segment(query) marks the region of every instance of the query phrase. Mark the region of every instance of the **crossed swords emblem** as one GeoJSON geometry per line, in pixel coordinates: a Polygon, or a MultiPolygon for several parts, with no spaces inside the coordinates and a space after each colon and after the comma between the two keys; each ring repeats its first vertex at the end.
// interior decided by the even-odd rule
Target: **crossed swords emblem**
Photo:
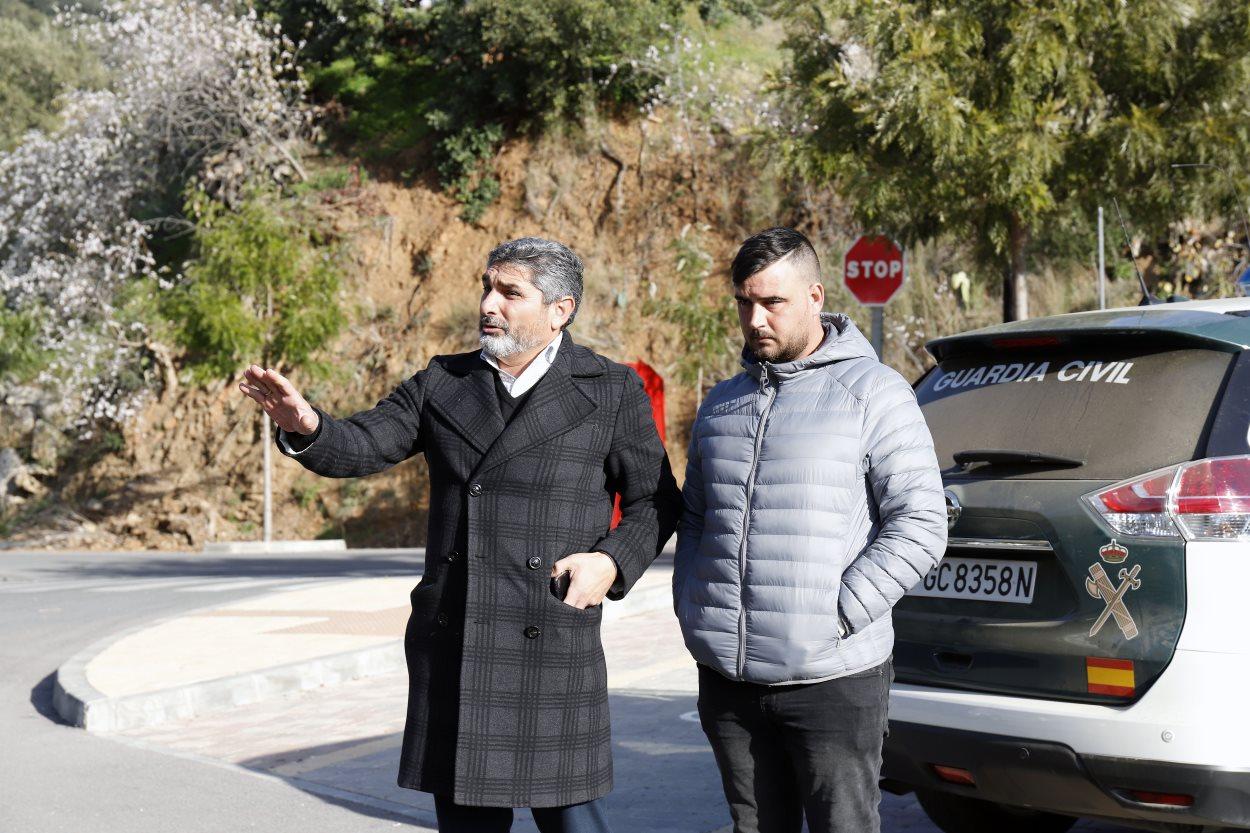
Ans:
{"type": "Polygon", "coordinates": [[[1118,573],[1121,584],[1117,587],[1113,585],[1101,563],[1094,563],[1089,568],[1090,577],[1085,579],[1085,586],[1089,594],[1095,598],[1101,598],[1107,605],[1088,633],[1091,638],[1098,633],[1110,617],[1113,617],[1126,639],[1134,639],[1138,634],[1138,628],[1123,600],[1128,591],[1139,588],[1142,583],[1137,577],[1141,569],[1140,565],[1134,565],[1131,571],[1121,568],[1118,573]]]}

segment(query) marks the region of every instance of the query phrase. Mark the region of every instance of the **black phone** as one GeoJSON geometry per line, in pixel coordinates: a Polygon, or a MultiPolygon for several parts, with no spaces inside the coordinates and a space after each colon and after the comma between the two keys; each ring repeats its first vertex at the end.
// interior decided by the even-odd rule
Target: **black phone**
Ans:
{"type": "Polygon", "coordinates": [[[571,583],[571,572],[566,570],[551,579],[551,592],[559,600],[564,601],[568,593],[571,583]]]}

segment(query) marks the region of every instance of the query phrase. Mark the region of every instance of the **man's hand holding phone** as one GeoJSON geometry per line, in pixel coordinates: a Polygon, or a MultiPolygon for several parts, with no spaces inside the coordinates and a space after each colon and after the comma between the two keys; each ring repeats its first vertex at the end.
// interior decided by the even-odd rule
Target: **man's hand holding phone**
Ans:
{"type": "Polygon", "coordinates": [[[581,609],[600,604],[617,578],[618,572],[615,561],[605,553],[597,552],[571,554],[553,564],[551,573],[552,592],[566,604],[581,609]],[[562,597],[560,590],[565,590],[562,597]]]}

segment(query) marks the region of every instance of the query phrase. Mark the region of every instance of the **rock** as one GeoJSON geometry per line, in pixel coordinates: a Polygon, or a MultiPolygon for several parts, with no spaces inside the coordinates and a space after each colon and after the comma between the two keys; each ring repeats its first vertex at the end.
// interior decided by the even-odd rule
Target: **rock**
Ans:
{"type": "Polygon", "coordinates": [[[6,447],[0,450],[0,511],[6,509],[9,504],[19,504],[29,497],[38,497],[47,493],[47,488],[35,478],[33,473],[14,449],[6,447]]]}
{"type": "Polygon", "coordinates": [[[0,450],[0,497],[7,494],[10,481],[14,479],[18,471],[25,467],[20,457],[14,449],[6,447],[0,450]]]}
{"type": "Polygon", "coordinates": [[[202,539],[198,522],[190,516],[185,514],[167,516],[159,522],[158,529],[162,532],[183,536],[190,545],[197,546],[202,539]]]}
{"type": "Polygon", "coordinates": [[[32,435],[30,456],[34,462],[47,467],[55,466],[65,441],[62,434],[46,422],[40,421],[35,427],[32,435]]]}

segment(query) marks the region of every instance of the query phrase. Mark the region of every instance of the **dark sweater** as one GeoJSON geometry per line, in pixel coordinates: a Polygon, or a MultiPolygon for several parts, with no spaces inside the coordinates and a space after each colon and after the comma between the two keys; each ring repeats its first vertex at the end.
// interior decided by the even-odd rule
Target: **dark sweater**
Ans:
{"type": "Polygon", "coordinates": [[[509,423],[522,406],[534,389],[534,386],[516,398],[510,395],[502,382],[498,372],[494,375],[495,387],[500,408],[505,424],[509,423]]]}

